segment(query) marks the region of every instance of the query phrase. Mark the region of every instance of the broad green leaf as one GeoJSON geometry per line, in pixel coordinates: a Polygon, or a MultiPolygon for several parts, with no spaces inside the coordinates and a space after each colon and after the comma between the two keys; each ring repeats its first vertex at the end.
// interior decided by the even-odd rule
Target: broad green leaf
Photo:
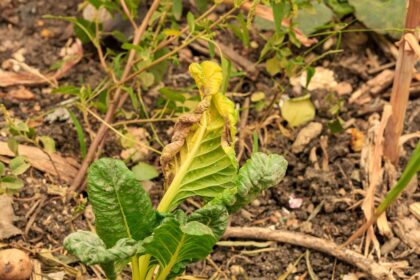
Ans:
{"type": "Polygon", "coordinates": [[[168,279],[169,274],[176,275],[182,272],[185,268],[185,264],[205,258],[211,252],[213,247],[217,241],[211,229],[207,226],[197,221],[187,221],[185,215],[181,211],[170,217],[165,218],[160,225],[156,228],[151,236],[145,239],[142,245],[144,248],[144,252],[156,258],[160,265],[160,269],[157,278],[159,280],[168,279]]]}
{"type": "Polygon", "coordinates": [[[306,95],[306,96],[290,99],[285,100],[281,106],[281,113],[284,119],[288,122],[291,127],[296,127],[307,122],[311,120],[315,117],[315,108],[310,99],[310,95],[306,95]]]}
{"type": "Polygon", "coordinates": [[[30,166],[30,164],[26,162],[25,158],[22,156],[17,156],[11,160],[9,164],[9,166],[11,170],[14,175],[20,175],[24,173],[30,166]]]}
{"type": "Polygon", "coordinates": [[[404,21],[407,4],[407,0],[347,0],[355,9],[355,14],[358,20],[362,21],[367,27],[379,33],[387,33],[395,38],[399,38],[404,27],[404,21]]]}
{"type": "Polygon", "coordinates": [[[241,168],[236,179],[237,183],[237,187],[227,189],[218,195],[218,196],[208,203],[208,205],[223,205],[228,209],[229,213],[235,212],[252,201],[263,191],[278,184],[284,178],[288,163],[282,156],[275,154],[268,155],[260,152],[255,152],[241,168]]]}
{"type": "Polygon", "coordinates": [[[63,243],[66,250],[78,258],[84,263],[90,265],[108,263],[129,258],[135,255],[137,252],[139,245],[138,241],[126,238],[120,239],[112,248],[107,248],[104,242],[94,233],[87,231],[78,231],[71,234],[65,238],[63,243]]]}
{"type": "Polygon", "coordinates": [[[161,162],[165,177],[169,186],[158,207],[158,211],[165,212],[172,210],[185,198],[196,195],[210,199],[225,189],[231,187],[235,184],[232,180],[236,175],[238,166],[233,146],[235,141],[237,114],[233,102],[219,92],[222,80],[222,69],[214,62],[207,61],[200,64],[193,63],[190,67],[190,72],[195,80],[200,92],[201,100],[193,112],[180,117],[175,127],[175,133],[172,138],[172,143],[166,146],[162,153],[161,162]]]}
{"type": "Polygon", "coordinates": [[[297,16],[294,20],[294,22],[299,29],[306,35],[308,35],[312,33],[325,24],[332,20],[333,16],[333,12],[322,2],[312,1],[310,6],[306,6],[299,10],[297,16]]]}
{"type": "Polygon", "coordinates": [[[143,162],[140,162],[132,168],[133,173],[137,180],[142,181],[150,180],[155,178],[159,176],[159,173],[154,166],[148,164],[143,162]]]}
{"type": "Polygon", "coordinates": [[[104,158],[94,162],[89,169],[88,178],[88,194],[96,219],[96,229],[99,236],[104,242],[108,248],[114,246],[118,240],[125,238],[131,238],[135,240],[141,240],[150,235],[156,223],[156,212],[153,210],[150,199],[141,185],[139,184],[134,175],[125,165],[122,161],[108,158],[104,158]]]}

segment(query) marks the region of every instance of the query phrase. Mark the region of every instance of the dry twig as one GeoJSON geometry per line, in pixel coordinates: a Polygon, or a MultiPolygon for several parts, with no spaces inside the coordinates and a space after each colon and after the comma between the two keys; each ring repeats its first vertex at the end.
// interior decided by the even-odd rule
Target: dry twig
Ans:
{"type": "Polygon", "coordinates": [[[388,269],[382,266],[378,263],[359,254],[349,249],[341,248],[333,242],[304,234],[280,230],[273,230],[265,228],[253,227],[229,227],[225,233],[224,238],[241,238],[265,240],[277,241],[316,250],[330,255],[355,266],[371,275],[375,279],[394,279],[394,278],[388,269]]]}

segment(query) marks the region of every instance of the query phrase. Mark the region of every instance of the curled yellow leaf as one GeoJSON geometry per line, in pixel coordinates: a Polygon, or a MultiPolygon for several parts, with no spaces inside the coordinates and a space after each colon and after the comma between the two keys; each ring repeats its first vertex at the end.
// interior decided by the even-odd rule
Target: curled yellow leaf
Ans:
{"type": "Polygon", "coordinates": [[[210,61],[205,61],[200,64],[196,63],[192,63],[189,68],[189,72],[194,79],[202,95],[205,96],[213,95],[219,92],[222,82],[223,76],[221,67],[217,63],[210,61]]]}

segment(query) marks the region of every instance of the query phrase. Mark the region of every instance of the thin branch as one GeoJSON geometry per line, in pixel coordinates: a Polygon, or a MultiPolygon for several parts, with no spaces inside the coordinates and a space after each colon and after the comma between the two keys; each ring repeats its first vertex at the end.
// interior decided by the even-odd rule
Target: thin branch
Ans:
{"type": "MultiPolygon", "coordinates": [[[[79,188],[83,181],[88,167],[91,162],[94,158],[98,148],[101,144],[107,132],[108,126],[104,124],[112,123],[113,118],[122,93],[121,81],[125,81],[132,69],[134,58],[135,60],[136,52],[134,48],[129,51],[128,59],[118,86],[115,91],[113,100],[111,101],[106,114],[104,121],[100,127],[91,145],[78,173],[75,178],[72,185],[69,189],[69,194],[75,191],[79,188]]],[[[138,45],[145,32],[151,18],[153,14],[157,9],[160,3],[160,0],[154,0],[142,22],[139,28],[135,30],[133,41],[133,45],[138,45]]]]}
{"type": "Polygon", "coordinates": [[[273,230],[265,228],[251,227],[231,227],[226,230],[223,238],[242,238],[274,241],[286,243],[307,248],[316,250],[330,255],[355,266],[371,275],[375,279],[394,279],[391,273],[387,268],[372,260],[360,254],[348,249],[341,248],[333,242],[301,233],[279,230],[273,230]]]}

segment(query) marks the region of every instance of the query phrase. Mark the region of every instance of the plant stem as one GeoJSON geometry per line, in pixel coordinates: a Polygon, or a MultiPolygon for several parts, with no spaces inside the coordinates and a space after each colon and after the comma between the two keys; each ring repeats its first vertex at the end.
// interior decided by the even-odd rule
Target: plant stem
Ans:
{"type": "Polygon", "coordinates": [[[132,280],[142,280],[142,278],[140,278],[139,265],[139,260],[137,256],[133,256],[131,260],[132,264],[132,280]]]}
{"type": "MultiPolygon", "coordinates": [[[[399,151],[400,147],[399,143],[399,139],[403,130],[405,114],[409,97],[409,89],[412,78],[413,68],[416,62],[416,55],[412,48],[408,46],[405,39],[403,37],[399,47],[399,56],[397,62],[392,91],[391,96],[392,114],[385,130],[384,154],[395,166],[398,162],[399,158],[399,151]]],[[[408,6],[405,26],[407,30],[414,29],[419,26],[420,12],[420,0],[410,0],[408,6]]],[[[415,33],[410,31],[406,31],[404,36],[415,33]]]]}
{"type": "Polygon", "coordinates": [[[151,256],[149,255],[144,255],[139,258],[139,263],[138,267],[139,271],[139,279],[142,280],[146,279],[146,278],[148,274],[148,268],[150,261],[151,256]]]}
{"type": "MultiPolygon", "coordinates": [[[[124,81],[131,71],[136,54],[135,48],[129,51],[128,58],[118,87],[115,89],[114,97],[110,103],[104,121],[101,125],[92,143],[89,148],[87,155],[83,161],[78,173],[75,178],[72,185],[69,189],[69,194],[77,190],[81,185],[83,181],[88,167],[91,162],[95,156],[98,146],[100,145],[108,130],[108,126],[106,124],[112,123],[113,118],[118,105],[119,105],[121,94],[122,92],[121,81],[124,81]]],[[[133,45],[138,45],[145,32],[149,22],[153,14],[156,10],[160,4],[160,0],[154,0],[145,17],[142,22],[141,26],[135,30],[133,41],[133,45]]]]}

